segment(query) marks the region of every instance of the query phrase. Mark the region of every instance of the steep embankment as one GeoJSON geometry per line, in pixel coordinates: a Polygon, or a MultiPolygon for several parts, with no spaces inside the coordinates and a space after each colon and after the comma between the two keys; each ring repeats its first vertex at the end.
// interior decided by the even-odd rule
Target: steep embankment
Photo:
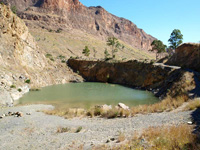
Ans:
{"type": "Polygon", "coordinates": [[[119,58],[136,59],[144,59],[153,58],[153,54],[148,52],[151,46],[151,42],[156,39],[150,35],[146,34],[143,30],[138,28],[135,24],[128,20],[123,18],[120,18],[111,14],[101,7],[87,7],[85,6],[77,0],[39,0],[35,1],[27,0],[11,0],[9,1],[5,0],[1,0],[8,3],[18,8],[18,14],[26,23],[36,39],[38,39],[40,47],[47,51],[55,50],[51,53],[55,53],[58,51],[66,53],[70,56],[82,56],[81,52],[85,45],[88,45],[91,50],[92,57],[96,53],[95,58],[103,58],[105,47],[110,51],[109,47],[106,46],[106,41],[108,36],[114,36],[121,40],[122,44],[125,46],[123,50],[119,52],[119,58]],[[96,52],[92,52],[93,46],[96,50],[96,52]],[[48,48],[45,48],[47,44],[48,48]],[[49,47],[53,47],[50,50],[49,47]]]}
{"type": "Polygon", "coordinates": [[[125,85],[143,89],[152,90],[156,96],[164,97],[168,94],[173,97],[181,94],[185,93],[189,94],[192,90],[196,88],[195,80],[194,77],[194,73],[187,72],[183,70],[179,69],[175,69],[171,67],[156,66],[152,64],[135,61],[121,62],[116,63],[110,62],[92,61],[69,59],[68,64],[74,71],[79,73],[88,81],[93,81],[113,83],[125,85]]]}
{"type": "Polygon", "coordinates": [[[13,102],[13,100],[18,99],[23,93],[28,92],[30,87],[37,87],[46,86],[52,84],[69,82],[71,80],[76,80],[76,78],[71,71],[67,68],[65,63],[61,63],[60,59],[56,58],[55,57],[53,61],[45,57],[45,52],[40,49],[37,45],[34,39],[30,34],[24,22],[14,14],[12,12],[7,6],[0,4],[0,42],[1,40],[0,47],[0,103],[6,104],[7,103],[9,104],[13,102]]]}
{"type": "Polygon", "coordinates": [[[189,43],[185,43],[183,44],[177,48],[175,54],[168,60],[166,64],[180,66],[184,68],[188,68],[200,72],[200,44],[189,43]]]}

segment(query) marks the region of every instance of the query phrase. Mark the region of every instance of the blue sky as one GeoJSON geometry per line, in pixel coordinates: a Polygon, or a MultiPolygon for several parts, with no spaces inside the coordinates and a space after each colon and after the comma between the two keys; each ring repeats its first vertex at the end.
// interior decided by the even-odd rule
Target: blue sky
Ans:
{"type": "Polygon", "coordinates": [[[134,23],[140,28],[142,28],[146,33],[150,34],[155,37],[162,41],[166,44],[168,44],[168,40],[173,29],[180,29],[182,33],[184,38],[183,42],[194,42],[196,43],[200,41],[200,0],[80,0],[84,5],[89,6],[97,6],[99,5],[105,8],[106,10],[115,15],[121,17],[131,20],[134,23]]]}

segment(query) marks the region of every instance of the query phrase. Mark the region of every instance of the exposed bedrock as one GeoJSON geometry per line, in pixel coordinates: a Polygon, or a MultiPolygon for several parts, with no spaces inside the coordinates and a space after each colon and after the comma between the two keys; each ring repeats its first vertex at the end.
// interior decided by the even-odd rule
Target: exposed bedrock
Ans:
{"type": "Polygon", "coordinates": [[[189,93],[196,88],[195,77],[194,72],[188,72],[184,70],[175,68],[168,66],[162,67],[164,66],[156,66],[150,63],[145,63],[136,61],[120,62],[112,63],[114,62],[95,61],[79,60],[73,59],[69,59],[68,64],[74,71],[80,73],[85,80],[90,82],[105,82],[119,84],[129,86],[136,88],[149,90],[153,91],[156,96],[163,98],[168,94],[173,97],[178,95],[177,94],[182,91],[189,93]]]}

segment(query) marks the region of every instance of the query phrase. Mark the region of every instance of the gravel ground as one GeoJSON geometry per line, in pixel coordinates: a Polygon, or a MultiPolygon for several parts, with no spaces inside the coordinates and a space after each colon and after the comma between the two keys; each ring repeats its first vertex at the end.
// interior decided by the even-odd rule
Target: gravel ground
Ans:
{"type": "MultiPolygon", "coordinates": [[[[135,117],[127,118],[106,119],[100,118],[81,118],[65,119],[61,117],[47,115],[41,112],[38,112],[38,110],[53,109],[53,106],[47,105],[31,105],[27,106],[22,106],[18,107],[6,108],[0,110],[0,115],[4,113],[10,112],[8,111],[15,112],[19,111],[24,113],[23,117],[19,117],[9,116],[0,119],[0,149],[5,150],[12,150],[17,149],[30,150],[34,149],[43,150],[53,150],[74,149],[73,147],[77,145],[83,145],[84,149],[91,149],[93,145],[105,144],[108,139],[113,138],[117,139],[117,138],[120,133],[124,133],[126,137],[133,136],[134,131],[139,131],[150,126],[159,126],[165,124],[165,125],[186,123],[191,120],[191,113],[193,113],[189,111],[183,112],[175,112],[157,113],[145,115],[139,115],[135,117]],[[58,127],[66,127],[72,130],[64,133],[57,133],[58,127]],[[79,133],[75,133],[75,130],[80,127],[82,127],[82,129],[79,133]],[[26,115],[26,113],[31,113],[31,115],[26,115]]],[[[112,142],[108,143],[111,144],[112,142]]]]}

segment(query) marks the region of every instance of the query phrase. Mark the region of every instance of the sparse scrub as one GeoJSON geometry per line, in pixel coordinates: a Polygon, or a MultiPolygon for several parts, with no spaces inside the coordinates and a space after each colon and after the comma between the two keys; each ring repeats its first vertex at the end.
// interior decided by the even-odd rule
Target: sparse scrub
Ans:
{"type": "Polygon", "coordinates": [[[102,116],[103,117],[110,119],[118,117],[119,113],[119,110],[115,109],[110,109],[112,110],[108,110],[108,111],[103,113],[102,116]]]}
{"type": "Polygon", "coordinates": [[[119,116],[122,117],[129,117],[131,113],[131,111],[129,110],[120,109],[119,112],[119,116]]]}
{"type": "Polygon", "coordinates": [[[57,133],[63,133],[71,131],[70,130],[70,128],[66,127],[58,127],[57,129],[57,133]]]}
{"type": "Polygon", "coordinates": [[[189,99],[189,97],[185,94],[178,96],[174,98],[173,98],[169,96],[165,98],[165,99],[158,103],[150,105],[145,105],[137,106],[132,108],[131,111],[132,116],[136,114],[142,113],[141,114],[151,113],[167,111],[170,111],[177,108],[183,104],[183,103],[188,101],[189,99]]]}
{"type": "Polygon", "coordinates": [[[85,46],[85,47],[82,52],[82,54],[83,54],[88,57],[90,55],[90,51],[88,47],[89,46],[85,46]]]}
{"type": "Polygon", "coordinates": [[[55,115],[63,117],[67,119],[68,118],[79,117],[84,116],[86,115],[86,111],[83,109],[77,109],[73,108],[75,109],[63,108],[58,108],[56,107],[55,109],[51,110],[45,110],[41,111],[49,115],[55,115]]]}
{"type": "Polygon", "coordinates": [[[104,54],[105,60],[109,60],[109,58],[110,54],[109,54],[107,49],[105,49],[104,54]]]}
{"type": "Polygon", "coordinates": [[[22,89],[20,88],[18,88],[18,92],[22,92],[22,89]]]}
{"type": "Polygon", "coordinates": [[[136,132],[133,138],[125,144],[116,147],[110,148],[114,150],[136,149],[139,149],[144,150],[142,149],[151,150],[182,150],[199,149],[200,147],[197,136],[196,135],[192,133],[194,127],[183,124],[182,125],[176,126],[171,126],[151,127],[147,129],[146,129],[140,134],[136,132]]]}
{"type": "Polygon", "coordinates": [[[11,9],[14,14],[17,14],[17,10],[16,6],[12,6],[11,9]]]}
{"type": "Polygon", "coordinates": [[[24,81],[26,82],[24,83],[30,84],[31,80],[30,79],[28,79],[24,81]]]}
{"type": "Polygon", "coordinates": [[[67,58],[65,56],[61,55],[59,55],[58,58],[59,59],[63,60],[63,59],[67,58]]]}
{"type": "Polygon", "coordinates": [[[47,57],[45,58],[49,58],[51,61],[55,61],[52,55],[53,54],[49,54],[49,53],[45,55],[47,57]]]}
{"type": "Polygon", "coordinates": [[[16,88],[16,86],[15,85],[11,85],[10,88],[16,88]]]}
{"type": "Polygon", "coordinates": [[[66,63],[66,60],[61,60],[61,63],[66,63]]]}
{"type": "Polygon", "coordinates": [[[184,110],[194,110],[198,108],[200,108],[200,100],[198,99],[194,100],[191,100],[188,105],[187,104],[184,110]]]}
{"type": "Polygon", "coordinates": [[[47,53],[49,54],[44,55],[48,58],[52,57],[52,54],[51,54],[47,53]]]}

